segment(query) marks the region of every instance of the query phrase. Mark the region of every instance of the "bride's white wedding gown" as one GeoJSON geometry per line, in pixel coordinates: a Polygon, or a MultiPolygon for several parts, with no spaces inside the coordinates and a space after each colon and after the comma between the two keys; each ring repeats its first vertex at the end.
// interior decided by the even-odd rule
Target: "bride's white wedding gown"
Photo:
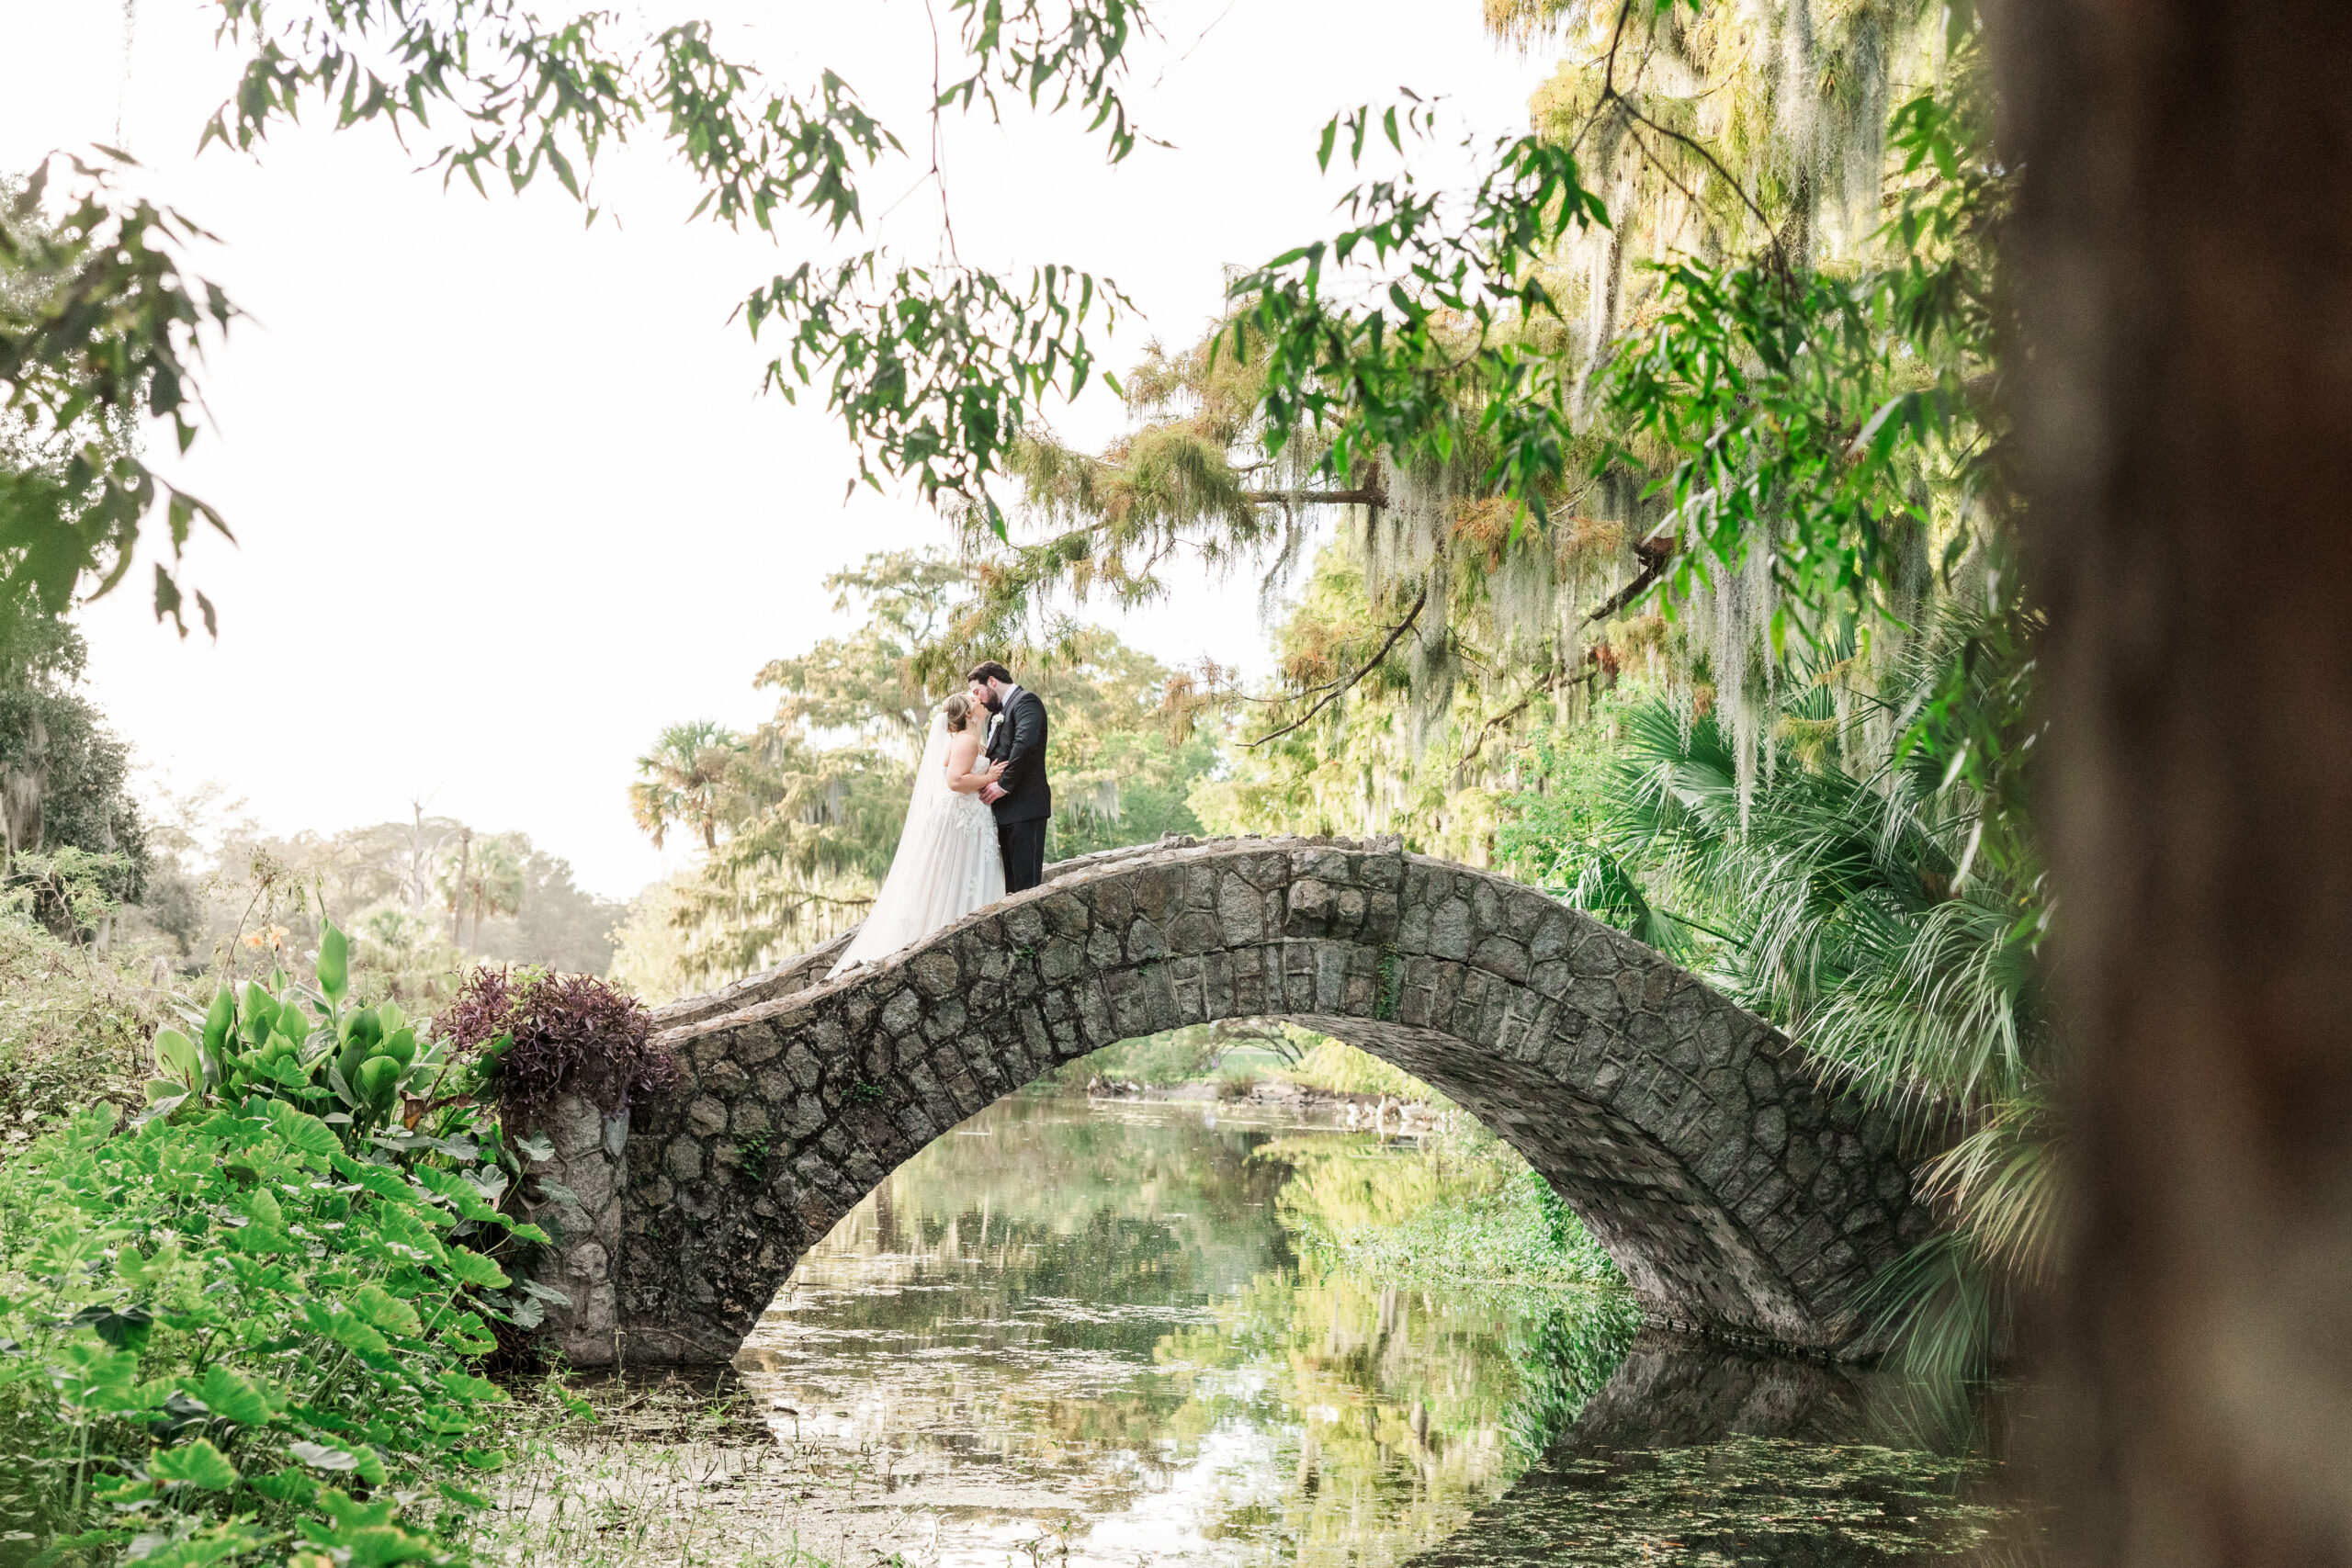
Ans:
{"type": "MultiPolygon", "coordinates": [[[[888,876],[866,919],[828,976],[894,953],[1006,895],[995,816],[977,793],[952,790],[947,778],[949,737],[943,719],[935,718],[923,760],[918,768],[905,827],[888,876]]],[[[984,773],[989,764],[984,753],[975,753],[971,773],[984,773]]]]}

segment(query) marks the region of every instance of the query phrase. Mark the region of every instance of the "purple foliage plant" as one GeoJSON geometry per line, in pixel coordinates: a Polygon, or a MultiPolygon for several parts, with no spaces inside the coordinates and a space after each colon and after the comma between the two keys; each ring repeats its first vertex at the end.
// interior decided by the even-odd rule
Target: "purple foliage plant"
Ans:
{"type": "Polygon", "coordinates": [[[679,1076],[674,1056],[650,1040],[650,1015],[636,998],[592,976],[554,973],[542,969],[479,966],[435,1021],[457,1059],[481,1058],[497,1095],[503,1121],[512,1127],[525,1127],[564,1088],[579,1090],[608,1114],[626,1111],[632,1101],[671,1087],[679,1076]],[[497,1047],[502,1035],[512,1043],[497,1047]]]}

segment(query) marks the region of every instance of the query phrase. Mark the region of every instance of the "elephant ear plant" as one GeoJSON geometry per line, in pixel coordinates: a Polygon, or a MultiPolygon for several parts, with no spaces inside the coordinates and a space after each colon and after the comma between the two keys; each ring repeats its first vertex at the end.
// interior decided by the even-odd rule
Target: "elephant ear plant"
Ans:
{"type": "Polygon", "coordinates": [[[503,1461],[481,1435],[500,1390],[467,1369],[494,1347],[491,1319],[536,1320],[539,1302],[494,1257],[514,1242],[545,1243],[546,1234],[499,1212],[517,1168],[481,1089],[503,1051],[494,1040],[458,1067],[395,1007],[352,1005],[342,934],[327,928],[314,993],[299,994],[284,981],[217,995],[196,1034],[161,1031],[146,1110],[119,1131],[107,1111],[89,1111],[0,1168],[0,1562],[204,1563],[259,1555],[308,1567],[457,1560],[466,1516],[487,1506],[474,1481],[503,1461]]]}

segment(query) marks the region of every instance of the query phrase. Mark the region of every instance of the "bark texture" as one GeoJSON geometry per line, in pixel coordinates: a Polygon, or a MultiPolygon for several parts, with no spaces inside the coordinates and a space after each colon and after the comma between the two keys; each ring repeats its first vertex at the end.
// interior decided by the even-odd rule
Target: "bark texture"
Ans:
{"type": "Polygon", "coordinates": [[[2352,1562],[2352,7],[2340,0],[2006,0],[1993,18],[2009,158],[2022,161],[2028,188],[2008,254],[2030,352],[2012,355],[2033,581],[2052,614],[2041,683],[2052,728],[2043,817],[2063,915],[2060,968],[2086,1055],[2071,1102],[2083,1205],[2067,1296],[2044,1332],[2062,1389],[2054,1431],[2073,1493],[2064,1523],[2075,1562],[2149,1565],[2352,1562]]]}

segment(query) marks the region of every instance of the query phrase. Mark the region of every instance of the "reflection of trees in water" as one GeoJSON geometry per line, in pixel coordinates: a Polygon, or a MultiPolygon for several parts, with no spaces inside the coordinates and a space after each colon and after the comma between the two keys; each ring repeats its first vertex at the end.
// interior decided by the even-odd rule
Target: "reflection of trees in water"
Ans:
{"type": "Polygon", "coordinates": [[[1260,1277],[1209,1325],[1172,1332],[1156,1352],[1170,1380],[1190,1391],[1190,1424],[1204,1429],[1235,1416],[1286,1431],[1292,1480],[1280,1496],[1229,1495],[1216,1504],[1224,1534],[1298,1542],[1302,1561],[1362,1560],[1353,1553],[1408,1550],[1443,1538],[1505,1485],[1580,1406],[1626,1339],[1627,1323],[1610,1297],[1493,1292],[1479,1300],[1383,1285],[1340,1275],[1283,1271],[1260,1277]]]}
{"type": "Polygon", "coordinates": [[[808,1254],[797,1279],[821,1286],[840,1277],[834,1263],[855,1258],[854,1278],[870,1287],[828,1305],[828,1327],[908,1334],[925,1346],[940,1309],[935,1286],[953,1283],[962,1316],[998,1320],[1051,1348],[1125,1353],[1146,1362],[1170,1311],[1196,1311],[1290,1258],[1286,1239],[1270,1214],[1286,1168],[1249,1157],[1264,1132],[1208,1128],[1191,1121],[1108,1122],[1032,1102],[1004,1100],[965,1125],[970,1134],[940,1139],[888,1179],[808,1254]],[[1038,1302],[1084,1302],[1089,1311],[1032,1311],[1038,1302]],[[905,1260],[876,1269],[876,1257],[905,1260]]]}
{"type": "Polygon", "coordinates": [[[1208,1504],[1211,1536],[1274,1547],[1299,1562],[1388,1563],[1444,1537],[1500,1492],[1576,1414],[1620,1352],[1631,1328],[1619,1298],[1577,1292],[1414,1290],[1356,1278],[1296,1256],[1294,1230],[1333,1204],[1377,1209],[1466,1200],[1492,1186],[1491,1171],[1400,1153],[1321,1186],[1302,1179],[1337,1134],[1271,1146],[1268,1133],[1170,1116],[1116,1120],[1010,1100],[927,1149],[812,1249],[796,1280],[811,1293],[795,1315],[820,1334],[806,1359],[773,1367],[851,1405],[880,1393],[910,1458],[999,1466],[1010,1480],[1046,1481],[1109,1511],[1204,1460],[1224,1466],[1208,1504]]]}

